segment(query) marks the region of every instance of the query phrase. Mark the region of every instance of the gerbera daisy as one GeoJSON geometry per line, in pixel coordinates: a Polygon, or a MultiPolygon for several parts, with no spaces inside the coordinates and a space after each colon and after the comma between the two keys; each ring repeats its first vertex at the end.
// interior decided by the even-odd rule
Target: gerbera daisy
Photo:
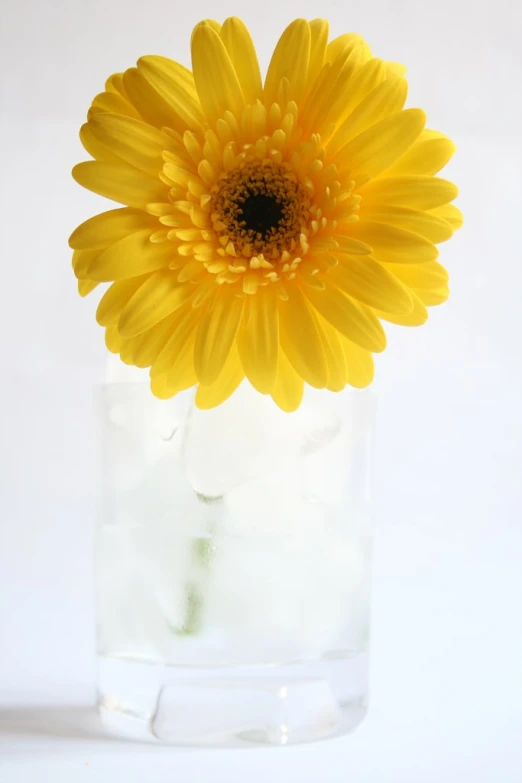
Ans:
{"type": "Polygon", "coordinates": [[[416,108],[404,109],[407,87],[402,66],[375,58],[361,36],[349,33],[328,42],[328,23],[322,20],[292,22],[278,41],[263,84],[253,42],[242,21],[229,17],[222,26],[212,20],[198,23],[192,37],[192,71],[163,56],[142,56],[135,67],[112,76],[93,101],[80,134],[83,146],[95,160],[78,164],[72,174],[82,186],[126,206],[90,218],[72,233],[73,267],[83,296],[102,283],[110,283],[100,302],[96,319],[106,330],[106,346],[126,363],[150,368],[152,393],[164,399],[197,384],[196,402],[201,408],[214,407],[229,397],[245,377],[260,393],[268,394],[287,412],[299,407],[305,384],[334,391],[369,385],[373,376],[373,352],[383,351],[386,340],[381,321],[418,326],[427,320],[426,307],[444,302],[448,295],[446,270],[437,262],[437,244],[449,238],[462,221],[459,210],[450,203],[458,193],[452,182],[434,176],[454,154],[454,144],[441,133],[425,129],[425,112],[416,108]]]}

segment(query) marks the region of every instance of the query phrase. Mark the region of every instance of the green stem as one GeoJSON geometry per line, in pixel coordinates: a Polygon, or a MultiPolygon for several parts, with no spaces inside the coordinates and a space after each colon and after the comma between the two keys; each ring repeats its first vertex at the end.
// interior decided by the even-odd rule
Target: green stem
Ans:
{"type": "MultiPolygon", "coordinates": [[[[179,631],[179,635],[195,635],[201,630],[203,621],[204,599],[204,594],[201,583],[201,578],[197,581],[191,581],[187,583],[186,588],[185,611],[185,620],[179,631]]],[[[199,538],[192,541],[193,562],[196,569],[204,572],[200,575],[204,577],[210,568],[213,554],[213,548],[211,540],[207,538],[199,538]]]]}
{"type": "MultiPolygon", "coordinates": [[[[183,636],[194,635],[201,631],[203,624],[205,604],[205,592],[214,556],[214,545],[212,536],[217,520],[213,520],[208,527],[209,536],[202,536],[194,539],[191,543],[192,552],[191,563],[191,568],[194,572],[194,577],[188,581],[185,590],[185,618],[183,624],[176,633],[183,636]]],[[[206,505],[210,505],[221,501],[221,497],[209,497],[198,493],[198,500],[206,505]]]]}

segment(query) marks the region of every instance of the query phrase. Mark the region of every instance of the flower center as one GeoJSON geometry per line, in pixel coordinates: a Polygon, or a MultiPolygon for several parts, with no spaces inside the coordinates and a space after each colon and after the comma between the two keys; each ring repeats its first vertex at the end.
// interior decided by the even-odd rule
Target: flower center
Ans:
{"type": "Polygon", "coordinates": [[[254,192],[249,194],[244,200],[239,202],[239,215],[246,231],[258,235],[265,241],[271,235],[273,231],[277,231],[283,216],[283,208],[281,202],[276,197],[254,192]]]}
{"type": "Polygon", "coordinates": [[[309,218],[310,201],[290,167],[270,161],[254,159],[227,174],[213,189],[212,217],[213,227],[217,234],[221,245],[230,248],[231,242],[235,253],[248,257],[263,254],[266,258],[277,259],[285,250],[290,251],[295,248],[300,236],[306,229],[309,218]]]}

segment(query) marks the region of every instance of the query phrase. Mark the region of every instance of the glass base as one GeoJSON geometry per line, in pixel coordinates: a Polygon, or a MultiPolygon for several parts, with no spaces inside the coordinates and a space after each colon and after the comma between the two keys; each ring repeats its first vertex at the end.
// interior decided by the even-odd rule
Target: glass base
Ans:
{"type": "Polygon", "coordinates": [[[317,660],[229,667],[190,667],[172,666],[113,657],[99,656],[99,691],[98,706],[103,723],[115,733],[131,738],[179,745],[219,746],[272,745],[277,746],[309,742],[338,736],[354,730],[362,721],[366,713],[367,673],[367,654],[339,651],[317,660]]]}

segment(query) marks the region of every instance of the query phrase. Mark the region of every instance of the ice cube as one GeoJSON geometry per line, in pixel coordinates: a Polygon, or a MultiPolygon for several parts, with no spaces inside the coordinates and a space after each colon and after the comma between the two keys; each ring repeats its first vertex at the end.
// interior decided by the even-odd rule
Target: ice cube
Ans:
{"type": "Polygon", "coordinates": [[[274,472],[262,475],[231,490],[224,496],[223,533],[228,534],[246,536],[261,533],[270,533],[283,535],[298,534],[307,528],[320,526],[324,519],[324,510],[321,506],[308,503],[303,499],[301,488],[302,478],[298,462],[294,458],[285,466],[274,472]]]}
{"type": "Polygon", "coordinates": [[[185,609],[185,587],[190,567],[190,548],[181,544],[182,539],[166,529],[137,526],[106,526],[99,532],[97,569],[98,619],[98,647],[100,653],[163,661],[171,657],[174,632],[183,622],[185,609]]]}
{"type": "Polygon", "coordinates": [[[183,464],[190,482],[196,491],[206,496],[222,496],[232,489],[260,476],[280,470],[298,451],[301,438],[299,415],[282,413],[271,399],[258,393],[247,383],[243,383],[231,398],[217,408],[205,411],[193,408],[188,421],[183,454],[183,464]]]}
{"type": "Polygon", "coordinates": [[[299,534],[268,533],[263,535],[225,536],[214,563],[211,586],[208,593],[207,620],[210,625],[220,628],[230,638],[236,638],[244,655],[263,652],[268,660],[276,660],[278,654],[296,658],[319,656],[330,650],[357,644],[364,635],[362,624],[366,615],[367,599],[367,553],[358,538],[334,534],[319,524],[314,529],[310,526],[299,534]]]}
{"type": "Polygon", "coordinates": [[[373,399],[365,392],[349,390],[337,395],[331,395],[331,403],[326,406],[324,398],[317,400],[317,390],[313,390],[308,406],[308,428],[300,450],[300,465],[303,499],[311,503],[319,503],[337,507],[344,505],[352,520],[359,511],[358,505],[362,494],[361,477],[367,476],[368,434],[371,430],[370,423],[374,414],[373,399]]]}
{"type": "MultiPolygon", "coordinates": [[[[182,439],[183,425],[194,395],[182,395],[172,400],[165,401],[154,398],[147,384],[118,384],[103,388],[101,398],[101,414],[104,420],[103,436],[104,482],[109,485],[110,492],[124,491],[148,482],[149,478],[155,473],[160,462],[178,460],[182,439]]],[[[179,464],[172,468],[179,473],[179,464]]]]}

